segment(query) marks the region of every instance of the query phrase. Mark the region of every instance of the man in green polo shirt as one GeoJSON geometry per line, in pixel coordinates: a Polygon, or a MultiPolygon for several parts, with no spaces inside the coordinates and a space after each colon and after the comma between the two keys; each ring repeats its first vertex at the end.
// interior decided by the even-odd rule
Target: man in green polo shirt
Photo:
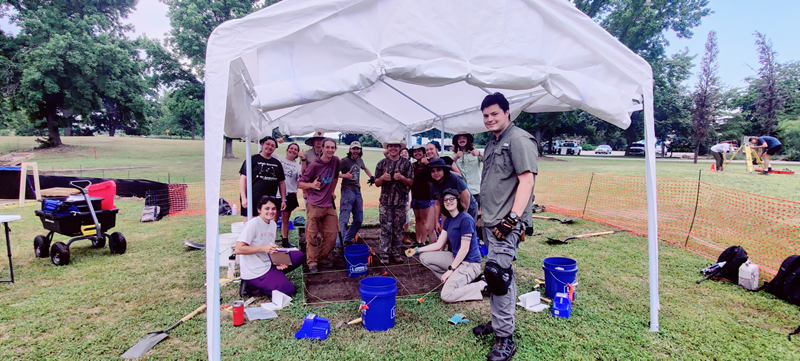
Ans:
{"type": "Polygon", "coordinates": [[[488,248],[488,259],[484,271],[484,276],[491,292],[490,302],[492,318],[491,323],[477,327],[473,330],[476,335],[487,335],[493,332],[496,336],[496,342],[487,357],[489,361],[509,361],[518,350],[512,338],[515,329],[514,318],[517,289],[512,264],[517,252],[517,247],[526,224],[532,220],[531,213],[532,198],[538,161],[538,147],[535,138],[527,132],[515,126],[510,120],[509,103],[501,93],[495,93],[485,97],[481,105],[486,128],[493,133],[484,152],[484,161],[480,189],[484,240],[488,248]]]}

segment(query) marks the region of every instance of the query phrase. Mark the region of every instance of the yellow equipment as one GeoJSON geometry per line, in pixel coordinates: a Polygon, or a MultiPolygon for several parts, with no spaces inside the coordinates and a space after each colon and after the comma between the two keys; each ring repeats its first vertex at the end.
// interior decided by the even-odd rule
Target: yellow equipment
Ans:
{"type": "Polygon", "coordinates": [[[749,173],[754,173],[755,169],[753,161],[755,159],[757,163],[755,163],[763,168],[763,164],[761,159],[756,151],[752,149],[749,143],[745,143],[734,152],[730,159],[727,159],[723,167],[724,170],[727,166],[735,157],[739,152],[743,150],[746,158],[746,166],[749,173]]]}

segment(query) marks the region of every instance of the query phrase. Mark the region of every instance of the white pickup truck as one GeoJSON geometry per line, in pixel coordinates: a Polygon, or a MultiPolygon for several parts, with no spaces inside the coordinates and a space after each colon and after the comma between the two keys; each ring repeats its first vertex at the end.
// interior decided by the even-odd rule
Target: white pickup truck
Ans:
{"type": "Polygon", "coordinates": [[[581,146],[577,145],[573,142],[567,142],[563,144],[559,147],[558,155],[580,155],[582,148],[581,146]]]}

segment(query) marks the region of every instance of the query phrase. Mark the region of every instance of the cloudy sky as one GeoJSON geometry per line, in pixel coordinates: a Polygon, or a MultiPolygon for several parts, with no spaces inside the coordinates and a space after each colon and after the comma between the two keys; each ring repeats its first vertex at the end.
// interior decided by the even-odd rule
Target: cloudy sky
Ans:
{"type": "MultiPolygon", "coordinates": [[[[753,33],[759,31],[766,34],[772,41],[780,62],[793,60],[800,61],[800,32],[796,24],[800,8],[800,0],[710,0],[710,7],[715,13],[703,19],[702,25],[694,29],[693,39],[678,39],[672,31],[667,35],[670,42],[669,53],[675,53],[687,47],[691,54],[697,54],[694,64],[699,64],[708,32],[712,30],[716,30],[720,49],[719,62],[720,68],[719,73],[722,80],[726,85],[739,87],[745,85],[743,78],[756,74],[751,68],[759,68],[753,33]]],[[[128,17],[128,22],[134,25],[136,30],[132,37],[144,34],[151,38],[163,38],[165,33],[170,30],[169,20],[166,15],[167,6],[156,0],[140,0],[136,11],[128,17]]],[[[16,32],[6,21],[1,21],[0,26],[4,31],[16,32]]],[[[694,85],[697,81],[693,78],[687,84],[694,85]]]]}

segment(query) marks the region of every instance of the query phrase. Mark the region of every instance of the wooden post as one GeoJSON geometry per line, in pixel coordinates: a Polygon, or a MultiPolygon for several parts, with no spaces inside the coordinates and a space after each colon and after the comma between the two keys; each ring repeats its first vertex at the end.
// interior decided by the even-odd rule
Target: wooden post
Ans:
{"type": "Polygon", "coordinates": [[[20,177],[19,200],[19,206],[20,208],[24,207],[24,203],[27,184],[26,185],[27,178],[26,176],[28,167],[31,167],[33,172],[34,190],[36,200],[41,200],[40,189],[40,184],[39,179],[38,166],[37,162],[23,162],[20,166],[20,177]]]}

